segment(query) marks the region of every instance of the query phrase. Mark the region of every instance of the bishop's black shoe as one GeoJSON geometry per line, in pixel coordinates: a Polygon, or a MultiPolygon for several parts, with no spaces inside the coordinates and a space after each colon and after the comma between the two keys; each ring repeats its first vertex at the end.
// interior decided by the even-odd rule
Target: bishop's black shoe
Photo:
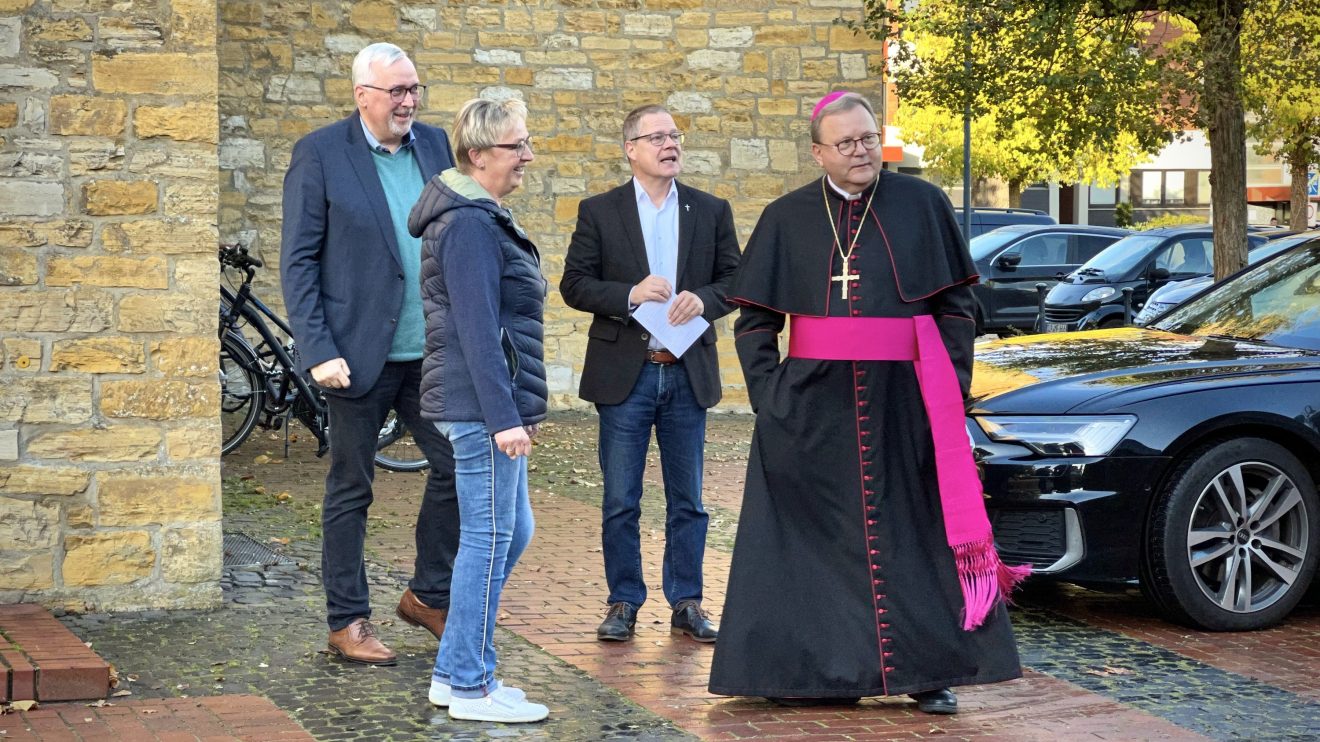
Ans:
{"type": "Polygon", "coordinates": [[[671,634],[684,634],[699,642],[706,643],[712,643],[717,640],[718,632],[718,627],[710,621],[708,614],[702,609],[699,600],[685,600],[678,603],[673,612],[671,623],[671,634]]]}
{"type": "Polygon", "coordinates": [[[947,688],[909,694],[909,697],[916,701],[920,711],[929,714],[938,714],[947,715],[956,714],[958,710],[957,698],[953,692],[947,688]]]}
{"type": "Polygon", "coordinates": [[[604,620],[597,629],[597,638],[601,641],[610,641],[621,642],[631,640],[634,635],[637,609],[625,602],[610,604],[608,612],[604,620]]]}

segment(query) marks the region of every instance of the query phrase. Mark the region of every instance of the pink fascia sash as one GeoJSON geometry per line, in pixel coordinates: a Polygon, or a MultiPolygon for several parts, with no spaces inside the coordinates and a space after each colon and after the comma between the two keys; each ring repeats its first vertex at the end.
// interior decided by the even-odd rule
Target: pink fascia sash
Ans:
{"type": "Polygon", "coordinates": [[[1000,601],[1006,601],[1014,586],[1030,574],[1030,565],[1011,567],[1001,562],[995,548],[978,475],[966,432],[963,401],[957,377],[934,317],[925,315],[909,318],[861,317],[811,317],[792,315],[788,356],[792,358],[843,361],[912,361],[931,429],[947,543],[954,553],[965,604],[963,629],[970,631],[980,626],[1000,601]]]}

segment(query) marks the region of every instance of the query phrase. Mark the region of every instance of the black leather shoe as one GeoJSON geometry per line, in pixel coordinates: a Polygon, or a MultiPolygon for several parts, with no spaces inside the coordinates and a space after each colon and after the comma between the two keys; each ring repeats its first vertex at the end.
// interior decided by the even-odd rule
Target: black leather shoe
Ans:
{"type": "Polygon", "coordinates": [[[637,609],[625,602],[612,603],[604,620],[597,629],[597,639],[603,641],[630,641],[634,635],[637,609]]]}
{"type": "Polygon", "coordinates": [[[909,694],[910,698],[916,701],[920,711],[929,714],[941,714],[945,715],[956,714],[958,710],[957,698],[949,688],[940,689],[909,694]]]}
{"type": "Polygon", "coordinates": [[[861,701],[859,697],[824,698],[820,697],[767,697],[768,701],[781,706],[793,708],[825,706],[839,706],[854,705],[861,701]]]}
{"type": "Polygon", "coordinates": [[[671,634],[684,634],[699,642],[712,643],[716,641],[718,634],[718,627],[710,621],[707,613],[702,609],[699,601],[693,600],[686,600],[678,603],[673,612],[671,623],[671,634]]]}

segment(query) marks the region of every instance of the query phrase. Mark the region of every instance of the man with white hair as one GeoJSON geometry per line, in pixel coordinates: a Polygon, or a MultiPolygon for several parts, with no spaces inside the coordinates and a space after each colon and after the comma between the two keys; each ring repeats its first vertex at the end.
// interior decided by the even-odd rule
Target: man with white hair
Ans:
{"type": "Polygon", "coordinates": [[[428,179],[454,165],[446,131],[414,121],[425,90],[413,64],[398,46],[376,42],[359,51],[352,66],[356,110],[346,118],[308,134],[296,143],[284,183],[281,274],[285,301],[303,365],[327,397],[331,459],[322,510],[323,540],[322,579],[326,594],[330,651],[349,661],[377,665],[395,664],[396,654],[374,636],[363,556],[367,511],[372,501],[373,463],[379,431],[393,408],[431,464],[416,527],[417,554],[414,575],[395,612],[405,623],[426,628],[439,640],[447,617],[452,566],[458,543],[458,516],[452,447],[419,413],[424,324],[419,284],[420,240],[409,235],[406,219],[428,179]]]}

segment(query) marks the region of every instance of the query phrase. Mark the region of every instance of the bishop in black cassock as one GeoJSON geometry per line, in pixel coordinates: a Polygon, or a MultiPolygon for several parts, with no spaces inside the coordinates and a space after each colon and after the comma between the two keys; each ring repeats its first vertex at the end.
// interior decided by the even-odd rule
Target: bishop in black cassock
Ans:
{"type": "MultiPolygon", "coordinates": [[[[756,420],[736,541],[709,688],[715,694],[848,701],[867,696],[915,694],[1020,677],[1019,660],[1002,597],[1024,573],[1000,565],[998,590],[975,620],[968,620],[967,565],[956,562],[946,531],[931,430],[917,369],[911,361],[781,358],[778,340],[788,320],[827,318],[926,318],[952,364],[949,387],[965,398],[970,385],[974,334],[972,284],[977,276],[946,195],[919,178],[880,170],[876,122],[863,98],[850,94],[823,101],[813,132],[815,156],[827,174],[771,203],[764,211],[747,246],[728,299],[741,307],[735,330],[737,348],[756,420]]],[[[947,691],[921,710],[950,714],[956,710],[956,699],[947,691]]],[[[844,344],[884,342],[886,338],[851,338],[844,344]]],[[[959,405],[955,424],[966,446],[959,405]]]]}

